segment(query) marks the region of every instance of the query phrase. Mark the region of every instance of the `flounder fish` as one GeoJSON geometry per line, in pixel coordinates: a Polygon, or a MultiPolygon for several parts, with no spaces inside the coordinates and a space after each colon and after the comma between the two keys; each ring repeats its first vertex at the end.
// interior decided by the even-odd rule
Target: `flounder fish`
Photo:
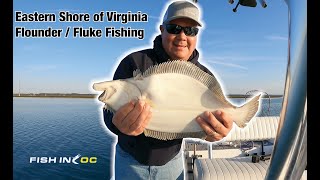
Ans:
{"type": "Polygon", "coordinates": [[[206,111],[212,112],[219,109],[231,115],[235,124],[243,129],[249,121],[255,116],[259,108],[261,93],[252,98],[242,106],[236,106],[230,103],[226,98],[219,83],[215,77],[205,72],[191,62],[175,60],[152,66],[143,73],[138,69],[133,72],[133,77],[131,78],[108,81],[101,82],[93,84],[93,89],[97,91],[104,91],[97,99],[105,104],[105,108],[115,113],[119,108],[133,99],[141,99],[146,101],[151,106],[151,110],[153,114],[152,118],[144,131],[145,136],[163,140],[168,140],[184,138],[205,138],[206,134],[194,118],[206,111]]]}

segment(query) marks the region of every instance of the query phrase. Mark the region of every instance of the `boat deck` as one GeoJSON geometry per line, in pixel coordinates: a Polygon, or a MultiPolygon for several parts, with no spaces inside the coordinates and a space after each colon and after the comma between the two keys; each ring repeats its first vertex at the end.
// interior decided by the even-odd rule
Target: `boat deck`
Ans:
{"type": "MultiPolygon", "coordinates": [[[[232,129],[228,136],[218,142],[210,143],[206,141],[197,139],[185,139],[183,147],[184,152],[185,179],[189,180],[200,179],[198,180],[232,179],[264,179],[267,170],[268,170],[270,158],[273,150],[273,144],[277,131],[279,121],[279,117],[275,116],[270,116],[266,117],[255,117],[247,127],[243,129],[240,129],[236,127],[232,129]]],[[[306,179],[307,170],[305,172],[301,179],[306,179]]]]}

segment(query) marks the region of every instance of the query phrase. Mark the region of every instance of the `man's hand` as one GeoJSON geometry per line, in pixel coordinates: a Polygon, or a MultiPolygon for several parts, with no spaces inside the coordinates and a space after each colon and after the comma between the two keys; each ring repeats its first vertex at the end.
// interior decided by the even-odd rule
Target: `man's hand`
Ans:
{"type": "Polygon", "coordinates": [[[112,122],[121,132],[128,135],[135,136],[140,135],[144,130],[150,120],[152,116],[152,112],[150,110],[150,105],[149,105],[143,101],[140,100],[135,102],[132,101],[124,105],[120,108],[116,112],[113,117],[112,122]]]}
{"type": "Polygon", "coordinates": [[[220,140],[226,136],[228,135],[228,134],[232,128],[233,122],[230,116],[226,113],[220,110],[218,110],[212,113],[207,111],[206,111],[202,114],[196,118],[196,120],[205,132],[207,135],[206,140],[211,142],[220,140]]]}

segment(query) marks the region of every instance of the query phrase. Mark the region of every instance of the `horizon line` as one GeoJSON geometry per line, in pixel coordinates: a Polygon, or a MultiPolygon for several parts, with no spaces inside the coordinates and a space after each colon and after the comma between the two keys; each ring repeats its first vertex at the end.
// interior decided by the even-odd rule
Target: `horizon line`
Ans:
{"type": "MultiPolygon", "coordinates": [[[[99,95],[101,94],[99,93],[95,94],[91,93],[13,93],[13,97],[95,97],[99,95]]],[[[238,97],[242,98],[246,97],[250,97],[250,95],[235,93],[230,93],[225,95],[225,96],[230,97],[238,97]]],[[[268,97],[266,96],[273,97],[283,97],[283,94],[267,94],[269,95],[264,95],[261,97],[268,97]]]]}

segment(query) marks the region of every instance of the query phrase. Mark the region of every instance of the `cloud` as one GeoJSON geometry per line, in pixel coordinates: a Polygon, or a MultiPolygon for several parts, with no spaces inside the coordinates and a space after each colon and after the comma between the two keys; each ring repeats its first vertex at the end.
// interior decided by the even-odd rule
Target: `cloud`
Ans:
{"type": "MultiPolygon", "coordinates": [[[[276,61],[280,62],[286,60],[286,57],[279,57],[261,56],[246,56],[234,55],[232,56],[216,56],[209,58],[211,59],[220,60],[218,61],[213,61],[215,62],[219,62],[223,63],[220,61],[229,61],[227,62],[233,61],[237,61],[237,62],[241,61],[245,62],[252,61],[257,61],[255,62],[262,61],[276,61]]],[[[208,62],[212,61],[213,60],[208,60],[208,62]]],[[[230,64],[232,64],[231,62],[230,64]]]]}
{"type": "Polygon", "coordinates": [[[206,41],[201,44],[204,44],[206,46],[213,46],[215,47],[228,46],[232,45],[234,42],[234,41],[230,39],[231,40],[222,39],[224,40],[218,39],[217,39],[213,41],[206,41]]]}
{"type": "Polygon", "coordinates": [[[238,32],[233,31],[235,30],[229,29],[213,29],[215,30],[211,29],[210,30],[208,29],[205,30],[207,34],[214,35],[229,34],[240,33],[238,32]]]}
{"type": "Polygon", "coordinates": [[[237,64],[231,63],[229,63],[223,62],[210,60],[206,62],[209,62],[207,63],[217,64],[230,67],[241,69],[248,70],[248,68],[237,64]]]}
{"type": "Polygon", "coordinates": [[[289,37],[274,35],[268,35],[270,36],[266,36],[265,38],[271,40],[286,40],[287,42],[288,38],[289,37]]]}

